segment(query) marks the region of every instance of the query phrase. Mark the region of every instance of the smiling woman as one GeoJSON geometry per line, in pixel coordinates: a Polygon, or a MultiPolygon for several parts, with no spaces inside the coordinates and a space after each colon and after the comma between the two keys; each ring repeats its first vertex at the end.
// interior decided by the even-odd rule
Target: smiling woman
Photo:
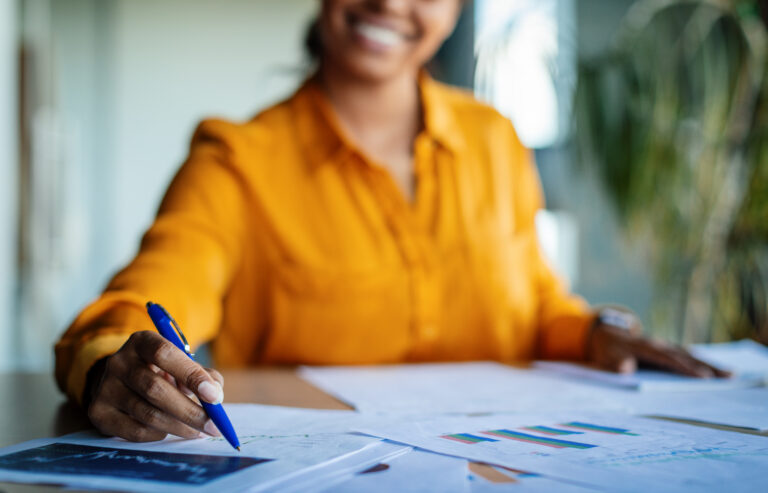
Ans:
{"type": "Polygon", "coordinates": [[[372,81],[403,75],[419,68],[431,58],[453,29],[461,4],[461,0],[445,0],[388,2],[387,8],[371,7],[379,2],[363,2],[352,0],[325,0],[320,22],[321,42],[323,46],[322,63],[334,65],[348,74],[372,81]],[[408,11],[408,15],[390,15],[398,9],[408,11]]]}
{"type": "Polygon", "coordinates": [[[643,340],[632,316],[597,317],[582,300],[570,294],[546,262],[537,243],[534,218],[543,201],[534,164],[508,120],[467,93],[433,81],[423,68],[453,29],[461,4],[460,0],[324,0],[317,28],[322,46],[316,73],[291,97],[243,123],[206,119],[194,134],[189,157],[173,181],[135,259],[111,281],[103,295],[80,314],[56,346],[58,385],[87,408],[91,420],[102,432],[134,440],[157,440],[169,433],[189,438],[216,431],[199,406],[183,394],[190,392],[206,402],[223,400],[220,374],[202,369],[153,331],[143,307],[149,299],[160,303],[173,313],[193,346],[210,341],[218,365],[243,366],[263,363],[356,364],[484,359],[506,361],[536,358],[590,359],[611,369],[631,369],[638,359],[692,375],[711,376],[718,372],[679,349],[643,340]]]}

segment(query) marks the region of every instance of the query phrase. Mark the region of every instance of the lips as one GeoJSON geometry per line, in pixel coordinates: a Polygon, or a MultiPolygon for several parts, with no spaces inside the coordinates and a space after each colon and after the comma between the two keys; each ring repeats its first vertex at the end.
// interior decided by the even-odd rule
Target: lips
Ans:
{"type": "Polygon", "coordinates": [[[369,15],[365,13],[358,13],[348,12],[347,17],[347,22],[358,41],[368,48],[377,51],[388,51],[416,38],[404,29],[400,22],[377,15],[369,15]]]}

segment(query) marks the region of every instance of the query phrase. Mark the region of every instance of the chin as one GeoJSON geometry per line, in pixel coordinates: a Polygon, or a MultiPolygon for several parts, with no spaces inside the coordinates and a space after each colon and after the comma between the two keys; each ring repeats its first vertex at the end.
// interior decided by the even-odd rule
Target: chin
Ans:
{"type": "Polygon", "coordinates": [[[380,56],[360,54],[352,54],[348,56],[342,56],[335,60],[337,65],[351,76],[369,82],[384,82],[398,77],[402,75],[406,72],[411,72],[406,64],[400,63],[396,60],[388,60],[380,56]]]}

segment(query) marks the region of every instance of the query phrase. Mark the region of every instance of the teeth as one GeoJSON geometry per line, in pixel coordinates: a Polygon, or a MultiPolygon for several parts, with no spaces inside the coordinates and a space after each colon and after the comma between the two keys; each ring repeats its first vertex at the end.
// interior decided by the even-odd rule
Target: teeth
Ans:
{"type": "Polygon", "coordinates": [[[355,27],[359,33],[375,42],[389,47],[393,46],[402,41],[402,36],[397,32],[393,30],[376,25],[363,22],[358,22],[355,27]]]}

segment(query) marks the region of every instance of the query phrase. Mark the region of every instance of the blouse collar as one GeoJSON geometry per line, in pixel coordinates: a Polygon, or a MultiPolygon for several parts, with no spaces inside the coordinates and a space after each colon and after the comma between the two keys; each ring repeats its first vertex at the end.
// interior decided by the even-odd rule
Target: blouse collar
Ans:
{"type": "MultiPolygon", "coordinates": [[[[320,87],[316,75],[306,80],[291,99],[292,111],[298,133],[298,138],[311,162],[317,164],[339,162],[339,158],[346,153],[355,153],[362,154],[355,146],[349,136],[345,133],[327,96],[320,87]]],[[[421,71],[418,82],[423,109],[424,133],[442,147],[455,154],[464,147],[465,141],[456,117],[455,112],[450,103],[449,89],[432,79],[426,71],[421,71]]]]}

